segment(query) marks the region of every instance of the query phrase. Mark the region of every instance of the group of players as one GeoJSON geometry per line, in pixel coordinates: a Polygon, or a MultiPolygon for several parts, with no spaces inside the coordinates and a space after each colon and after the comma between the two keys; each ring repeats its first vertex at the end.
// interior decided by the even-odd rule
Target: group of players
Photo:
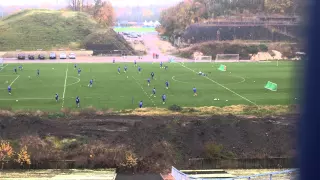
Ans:
{"type": "MultiPolygon", "coordinates": [[[[151,79],[150,78],[147,79],[147,85],[150,86],[152,78],[153,81],[155,76],[154,72],[151,72],[150,76],[151,75],[151,79]]],[[[81,74],[81,70],[80,66],[78,69],[77,64],[74,64],[74,69],[77,69],[78,75],[79,77],[81,74]]],[[[165,104],[167,98],[165,94],[161,94],[163,95],[161,96],[163,104],[165,104]]],[[[77,107],[80,107],[80,99],[78,95],[75,100],[76,102],[77,107]]],[[[150,96],[156,97],[156,91],[155,86],[152,90],[152,94],[150,96]]],[[[163,67],[163,63],[161,61],[160,64],[160,68],[165,68],[165,70],[169,69],[167,65],[163,67]]],[[[93,80],[92,78],[89,82],[88,87],[90,87],[90,89],[93,85],[93,80]]],[[[56,102],[59,102],[59,96],[57,92],[55,95],[55,98],[56,102]]],[[[10,96],[12,90],[10,84],[8,87],[8,92],[10,96]]],[[[193,89],[194,96],[197,96],[197,90],[194,86],[193,89]]],[[[169,83],[167,80],[165,83],[166,89],[169,89],[169,83]]],[[[139,107],[141,108],[143,107],[143,103],[142,99],[139,103],[139,107]]],[[[128,68],[125,64],[124,69],[124,73],[126,73],[128,69],[128,68]]],[[[21,65],[18,67],[21,72],[23,70],[23,66],[21,65]]],[[[38,76],[40,76],[40,71],[38,68],[36,74],[38,76]]],[[[122,73],[121,72],[121,68],[119,66],[118,68],[118,74],[122,73]]],[[[142,70],[140,66],[138,66],[138,72],[141,73],[141,69],[142,70]]],[[[14,73],[17,74],[17,69],[16,66],[14,69],[14,73]]],[[[137,64],[136,59],[134,62],[134,65],[136,68],[137,64]]],[[[115,60],[113,60],[113,63],[115,63],[115,60]]],[[[30,79],[30,76],[29,77],[30,79]]]]}

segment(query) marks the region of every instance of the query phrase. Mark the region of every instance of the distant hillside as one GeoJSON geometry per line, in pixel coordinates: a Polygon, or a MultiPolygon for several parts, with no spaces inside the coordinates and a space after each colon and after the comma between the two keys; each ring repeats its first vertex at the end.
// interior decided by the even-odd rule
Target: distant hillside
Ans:
{"type": "MultiPolygon", "coordinates": [[[[31,50],[42,49],[47,50],[64,48],[62,49],[75,49],[82,48],[83,40],[89,35],[100,30],[98,24],[88,14],[79,12],[46,10],[25,10],[7,17],[0,21],[0,51],[14,50],[18,49],[25,50],[31,50]]],[[[114,43],[119,40],[116,36],[114,39],[114,43]]],[[[118,42],[122,44],[127,42],[118,42]]]]}

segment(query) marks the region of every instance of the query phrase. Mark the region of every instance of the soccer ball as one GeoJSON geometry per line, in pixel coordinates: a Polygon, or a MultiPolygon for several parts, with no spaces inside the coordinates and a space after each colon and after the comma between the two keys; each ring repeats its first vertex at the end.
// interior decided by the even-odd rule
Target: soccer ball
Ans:
{"type": "Polygon", "coordinates": [[[227,99],[226,101],[228,101],[227,99]]]}
{"type": "Polygon", "coordinates": [[[128,76],[127,77],[128,79],[128,76]]]}
{"type": "Polygon", "coordinates": [[[7,84],[8,84],[8,81],[4,82],[7,84]]]}
{"type": "Polygon", "coordinates": [[[53,70],[55,69],[53,68],[52,68],[53,70]]]}
{"type": "Polygon", "coordinates": [[[15,101],[18,102],[18,100],[15,101]]]}

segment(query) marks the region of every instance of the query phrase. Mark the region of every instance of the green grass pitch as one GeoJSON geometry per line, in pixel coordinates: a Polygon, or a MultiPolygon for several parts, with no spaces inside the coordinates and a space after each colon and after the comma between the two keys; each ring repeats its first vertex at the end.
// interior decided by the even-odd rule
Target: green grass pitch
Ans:
{"type": "Polygon", "coordinates": [[[286,105],[294,103],[296,96],[297,88],[295,84],[297,62],[280,62],[278,68],[275,62],[268,63],[224,63],[227,67],[227,72],[222,72],[217,70],[220,64],[216,63],[164,63],[169,66],[168,70],[161,69],[159,63],[138,63],[142,69],[142,73],[138,74],[137,67],[133,67],[133,63],[77,64],[83,70],[80,77],[72,64],[23,64],[24,70],[14,74],[12,69],[19,66],[16,64],[7,64],[0,72],[0,108],[4,108],[36,110],[59,110],[63,106],[66,108],[76,108],[75,97],[79,96],[81,100],[81,108],[92,106],[98,109],[103,109],[112,108],[116,110],[137,108],[140,100],[144,101],[144,107],[166,107],[175,104],[185,107],[216,106],[225,106],[242,104],[251,105],[286,105]],[[268,80],[278,84],[278,91],[274,92],[264,89],[264,86],[268,80]],[[147,79],[152,71],[155,73],[155,80],[151,80],[151,86],[147,87],[147,79]],[[162,93],[167,95],[167,103],[163,106],[161,98],[162,93]],[[7,86],[12,84],[12,95],[7,94],[7,86]],[[55,93],[59,93],[60,99],[59,103],[55,102],[54,97],[55,93]],[[192,88],[197,87],[198,96],[194,98],[192,88]],[[200,71],[207,73],[207,77],[199,76],[196,72],[200,71]],[[92,77],[94,80],[93,87],[89,89],[88,84],[92,77]],[[157,91],[156,97],[151,97],[153,86],[157,91]],[[164,87],[167,79],[171,85],[168,90],[164,87]],[[124,65],[128,65],[128,72],[124,74],[123,69],[124,65]],[[36,69],[40,69],[40,77],[36,76],[36,69]],[[121,67],[121,74],[116,73],[119,66],[121,67]],[[65,98],[63,101],[63,94],[65,98]]]}

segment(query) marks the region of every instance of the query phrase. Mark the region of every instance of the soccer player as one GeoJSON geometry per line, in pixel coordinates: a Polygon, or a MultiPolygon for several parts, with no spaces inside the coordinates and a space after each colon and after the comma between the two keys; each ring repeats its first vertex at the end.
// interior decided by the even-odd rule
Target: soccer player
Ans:
{"type": "Polygon", "coordinates": [[[167,64],[165,67],[165,70],[169,69],[168,68],[167,64]]]}
{"type": "Polygon", "coordinates": [[[37,70],[37,76],[41,75],[40,74],[40,70],[38,68],[37,70]]]}
{"type": "Polygon", "coordinates": [[[80,99],[78,95],[76,98],[76,104],[79,109],[80,106],[80,99]]]}
{"type": "Polygon", "coordinates": [[[166,89],[170,88],[169,87],[169,82],[167,81],[165,82],[166,86],[166,89]]]}
{"type": "Polygon", "coordinates": [[[195,87],[193,87],[194,96],[197,96],[197,91],[195,87]]]}
{"type": "Polygon", "coordinates": [[[93,79],[91,79],[88,85],[88,87],[90,87],[91,88],[93,83],[93,79]]]}
{"type": "Polygon", "coordinates": [[[138,68],[139,73],[141,73],[141,67],[139,65],[138,68]]]}
{"type": "Polygon", "coordinates": [[[136,68],[137,64],[136,60],[134,60],[134,61],[134,65],[136,68]]]}
{"type": "Polygon", "coordinates": [[[154,79],[154,72],[152,72],[151,75],[152,79],[154,79]]]}
{"type": "Polygon", "coordinates": [[[17,69],[18,68],[14,67],[14,73],[17,74],[17,69]]]}
{"type": "Polygon", "coordinates": [[[8,88],[8,92],[10,96],[11,94],[11,86],[9,84],[8,88]]]}
{"type": "Polygon", "coordinates": [[[115,58],[113,58],[113,63],[115,63],[115,58]]]}
{"type": "Polygon", "coordinates": [[[160,68],[163,68],[163,62],[161,60],[160,64],[160,68]]]}
{"type": "Polygon", "coordinates": [[[55,99],[57,103],[59,100],[59,96],[57,92],[55,95],[55,99]]]}
{"type": "Polygon", "coordinates": [[[78,75],[79,77],[81,73],[81,69],[79,68],[78,68],[78,75]]]}
{"type": "Polygon", "coordinates": [[[162,98],[163,104],[165,104],[166,99],[166,95],[164,94],[163,93],[162,98]]]}
{"type": "Polygon", "coordinates": [[[127,71],[127,66],[125,64],[124,69],[124,73],[128,72],[127,71]]]}
{"type": "Polygon", "coordinates": [[[77,67],[77,64],[74,64],[74,69],[78,68],[77,67]]]}
{"type": "Polygon", "coordinates": [[[21,64],[19,67],[20,72],[21,71],[23,70],[23,66],[21,64]]]}
{"type": "Polygon", "coordinates": [[[150,96],[154,95],[152,96],[156,97],[156,91],[155,86],[152,91],[153,94],[150,96]]]}
{"type": "Polygon", "coordinates": [[[143,103],[142,99],[139,103],[139,108],[142,108],[143,107],[143,103]]]}
{"type": "Polygon", "coordinates": [[[121,70],[119,66],[118,68],[118,74],[120,74],[120,70],[121,70]]]}
{"type": "Polygon", "coordinates": [[[150,78],[147,79],[148,87],[150,86],[150,78]]]}

